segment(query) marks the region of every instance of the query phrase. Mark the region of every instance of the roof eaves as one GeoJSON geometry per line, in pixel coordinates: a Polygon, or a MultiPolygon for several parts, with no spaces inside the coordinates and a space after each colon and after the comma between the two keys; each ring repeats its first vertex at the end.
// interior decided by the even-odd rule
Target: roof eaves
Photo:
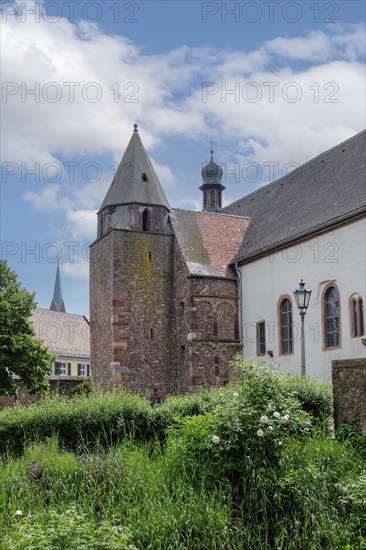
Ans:
{"type": "Polygon", "coordinates": [[[366,212],[366,208],[365,206],[339,217],[313,227],[308,230],[302,232],[285,239],[275,242],[269,246],[258,249],[251,254],[237,257],[230,265],[246,263],[263,255],[266,255],[271,252],[284,247],[292,243],[325,229],[330,229],[350,219],[355,218],[363,217],[362,214],[366,212]]]}

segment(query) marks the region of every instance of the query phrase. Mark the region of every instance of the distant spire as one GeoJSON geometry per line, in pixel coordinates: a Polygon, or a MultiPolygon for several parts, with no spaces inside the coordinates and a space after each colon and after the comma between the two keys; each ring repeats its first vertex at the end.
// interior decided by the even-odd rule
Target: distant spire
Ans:
{"type": "Polygon", "coordinates": [[[57,268],[55,282],[53,297],[51,304],[49,309],[53,311],[63,312],[66,313],[65,305],[63,299],[62,294],[60,274],[59,267],[59,260],[57,263],[57,268]]]}

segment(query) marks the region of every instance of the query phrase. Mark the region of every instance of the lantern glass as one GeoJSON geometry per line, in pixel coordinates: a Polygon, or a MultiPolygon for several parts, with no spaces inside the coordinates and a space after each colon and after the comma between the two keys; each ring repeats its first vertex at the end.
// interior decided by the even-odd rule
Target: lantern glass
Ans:
{"type": "Polygon", "coordinates": [[[308,307],[310,299],[311,293],[313,291],[306,290],[305,285],[305,284],[301,278],[301,282],[299,284],[299,288],[297,289],[293,292],[295,299],[297,307],[300,311],[300,312],[304,312],[308,307]]]}

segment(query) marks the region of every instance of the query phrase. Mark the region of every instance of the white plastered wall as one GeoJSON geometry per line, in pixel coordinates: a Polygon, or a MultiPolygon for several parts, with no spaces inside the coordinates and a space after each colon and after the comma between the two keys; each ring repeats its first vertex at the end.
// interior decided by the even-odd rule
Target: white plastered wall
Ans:
{"type": "Polygon", "coordinates": [[[279,364],[281,372],[293,372],[300,373],[301,350],[300,339],[300,317],[294,301],[293,292],[302,277],[308,289],[312,290],[310,305],[305,317],[306,366],[307,374],[323,381],[331,382],[331,360],[336,359],[345,359],[366,357],[366,347],[359,338],[352,338],[351,333],[349,300],[354,293],[361,295],[364,305],[364,315],[366,307],[366,218],[342,226],[285,249],[251,262],[240,267],[242,284],[242,309],[244,357],[256,357],[256,323],[264,320],[266,324],[266,349],[273,352],[273,358],[266,354],[263,358],[268,362],[272,361],[279,364]],[[341,345],[340,349],[323,350],[322,299],[324,289],[331,281],[336,284],[340,292],[341,312],[341,345]],[[292,301],[294,325],[294,353],[290,355],[279,355],[278,304],[282,295],[289,295],[292,301]]]}

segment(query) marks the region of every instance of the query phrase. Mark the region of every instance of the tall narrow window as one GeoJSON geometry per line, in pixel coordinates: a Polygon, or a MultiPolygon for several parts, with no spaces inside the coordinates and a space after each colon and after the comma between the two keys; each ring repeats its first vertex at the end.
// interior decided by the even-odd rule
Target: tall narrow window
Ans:
{"type": "Polygon", "coordinates": [[[289,354],[293,353],[293,338],[292,315],[292,305],[289,299],[286,298],[281,301],[280,308],[280,354],[289,354]]]}
{"type": "Polygon", "coordinates": [[[142,220],[143,224],[143,231],[148,231],[149,229],[149,213],[147,209],[146,208],[143,212],[142,220]]]}
{"type": "Polygon", "coordinates": [[[216,194],[215,190],[210,190],[209,193],[209,206],[211,207],[215,207],[217,206],[216,201],[216,194]]]}
{"type": "Polygon", "coordinates": [[[351,329],[352,337],[360,337],[364,335],[364,320],[363,301],[361,297],[353,297],[350,303],[351,329]]]}
{"type": "Polygon", "coordinates": [[[265,328],[265,327],[265,321],[257,323],[257,355],[263,356],[266,352],[265,328]]]}
{"type": "Polygon", "coordinates": [[[324,313],[325,335],[325,347],[327,348],[340,347],[340,321],[339,298],[339,294],[337,288],[332,286],[326,290],[324,302],[324,313]]]}
{"type": "Polygon", "coordinates": [[[360,334],[358,335],[362,336],[365,334],[364,327],[364,316],[363,303],[362,299],[359,299],[358,304],[358,309],[360,321],[359,325],[360,327],[360,334]]]}

